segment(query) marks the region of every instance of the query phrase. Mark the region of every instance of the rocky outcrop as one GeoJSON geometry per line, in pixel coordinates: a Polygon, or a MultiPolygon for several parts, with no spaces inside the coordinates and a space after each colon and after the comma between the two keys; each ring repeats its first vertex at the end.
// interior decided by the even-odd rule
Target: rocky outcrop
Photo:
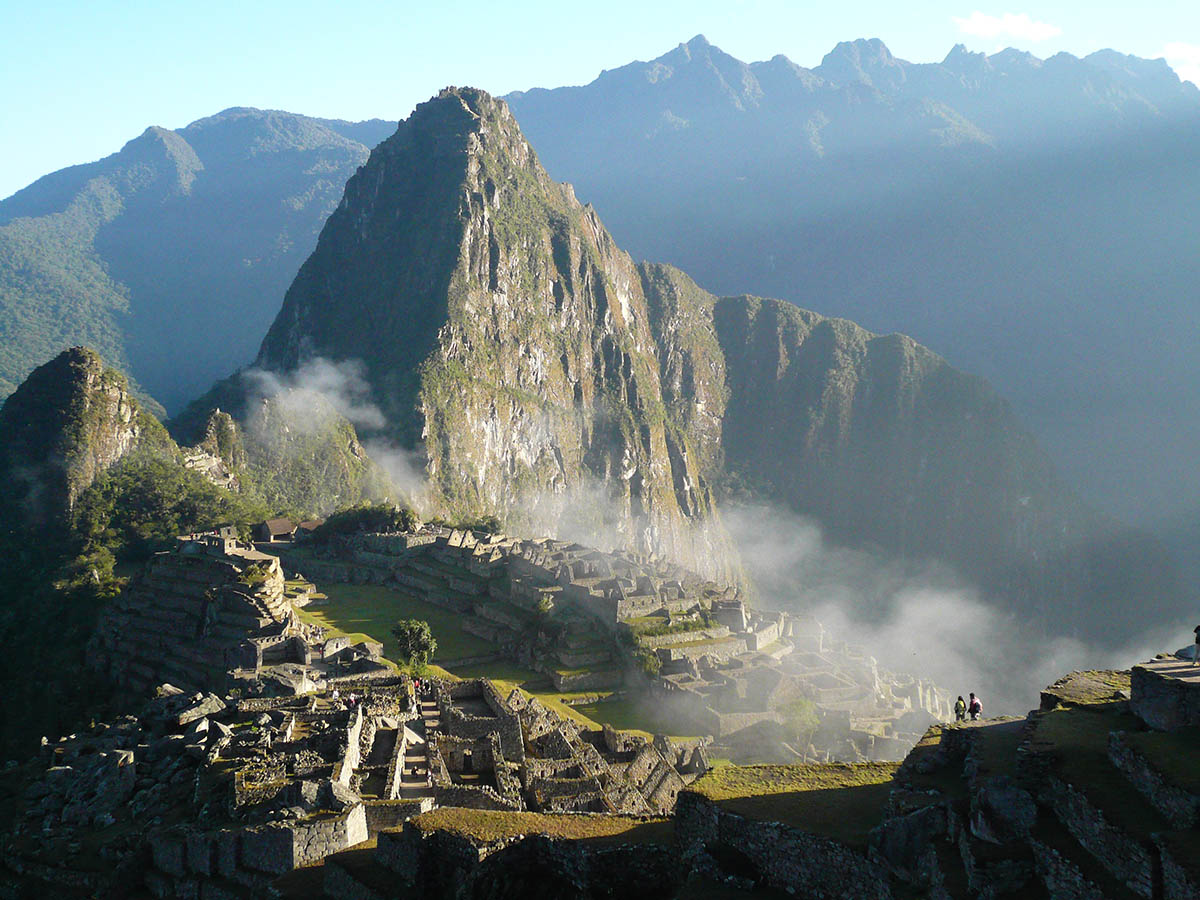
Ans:
{"type": "Polygon", "coordinates": [[[161,426],[142,414],[122,375],[104,366],[98,354],[86,348],[70,348],[34,371],[0,409],[0,472],[5,480],[6,531],[64,526],[73,511],[78,498],[100,474],[136,448],[148,432],[162,436],[161,426]]]}

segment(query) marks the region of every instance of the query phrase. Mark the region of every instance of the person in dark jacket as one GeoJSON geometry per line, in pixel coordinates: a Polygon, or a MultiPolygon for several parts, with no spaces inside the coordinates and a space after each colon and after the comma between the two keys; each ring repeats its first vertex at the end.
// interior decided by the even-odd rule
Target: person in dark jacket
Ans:
{"type": "Polygon", "coordinates": [[[959,695],[954,705],[955,720],[960,722],[966,719],[967,705],[962,696],[959,695]]]}

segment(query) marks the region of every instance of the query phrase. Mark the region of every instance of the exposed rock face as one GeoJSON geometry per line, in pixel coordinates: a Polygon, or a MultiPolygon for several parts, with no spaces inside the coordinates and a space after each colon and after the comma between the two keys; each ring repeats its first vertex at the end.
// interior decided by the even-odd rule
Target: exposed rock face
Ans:
{"type": "Polygon", "coordinates": [[[235,422],[228,413],[215,409],[210,415],[206,424],[203,438],[196,446],[183,451],[182,460],[185,466],[200,472],[215,485],[237,492],[242,488],[236,473],[246,465],[247,457],[235,422]]]}
{"type": "Polygon", "coordinates": [[[696,448],[665,406],[651,318],[640,272],[605,231],[594,211],[579,204],[569,188],[550,181],[504,104],[474,90],[448,91],[418,109],[348,183],[345,197],[299,275],[263,344],[258,363],[272,369],[295,369],[312,355],[362,359],[395,438],[423,449],[433,492],[448,511],[532,514],[541,526],[574,514],[588,532],[640,549],[666,551],[686,560],[729,565],[696,448]]]}
{"type": "MultiPolygon", "coordinates": [[[[69,516],[79,495],[88,488],[99,474],[137,447],[146,425],[122,375],[105,367],[96,352],[76,346],[36,369],[0,409],[0,471],[6,479],[7,506],[29,527],[40,528],[60,524],[69,516]]],[[[8,522],[9,526],[18,527],[20,522],[8,522]]]]}

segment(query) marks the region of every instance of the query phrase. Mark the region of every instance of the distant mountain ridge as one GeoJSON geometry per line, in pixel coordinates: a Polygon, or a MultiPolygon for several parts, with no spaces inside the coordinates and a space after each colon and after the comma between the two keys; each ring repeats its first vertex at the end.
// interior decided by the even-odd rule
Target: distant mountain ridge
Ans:
{"type": "Polygon", "coordinates": [[[232,108],[175,131],[153,126],[106,159],[52,173],[0,203],[0,396],[6,395],[38,364],[67,346],[86,343],[133,377],[143,391],[170,408],[178,408],[222,374],[250,359],[284,292],[352,171],[367,158],[370,146],[394,130],[394,123],[377,120],[357,123],[310,118],[283,112],[232,108]]]}
{"type": "Polygon", "coordinates": [[[1200,372],[1193,286],[1200,282],[1200,225],[1193,213],[1200,201],[1200,93],[1164,63],[1103,50],[1079,59],[1063,52],[1045,60],[1011,49],[987,56],[957,46],[939,63],[915,64],[896,58],[878,39],[842,42],[811,70],[782,57],[746,64],[698,37],[655,59],[606,71],[588,85],[509,94],[510,106],[549,171],[601,210],[616,239],[635,256],[675,263],[717,294],[748,290],[851,319],[877,332],[903,331],[967,370],[979,373],[1009,398],[1070,479],[1109,510],[1151,525],[1200,506],[1200,471],[1191,460],[1200,435],[1200,404],[1193,389],[1200,372]]]}

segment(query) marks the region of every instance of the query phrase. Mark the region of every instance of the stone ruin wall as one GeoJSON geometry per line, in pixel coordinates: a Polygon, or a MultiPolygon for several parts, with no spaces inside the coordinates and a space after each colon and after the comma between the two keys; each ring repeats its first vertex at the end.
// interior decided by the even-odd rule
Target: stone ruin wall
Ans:
{"type": "Polygon", "coordinates": [[[524,742],[519,718],[507,705],[493,685],[484,678],[437,687],[437,701],[442,719],[442,730],[460,737],[483,738],[493,731],[498,733],[504,758],[510,762],[519,763],[524,761],[524,742]],[[492,712],[492,717],[475,716],[465,713],[453,705],[454,699],[481,697],[492,712]]]}
{"type": "Polygon", "coordinates": [[[736,850],[754,866],[762,883],[782,891],[808,897],[853,897],[862,900],[892,900],[887,873],[867,856],[843,844],[777,823],[751,820],[721,809],[709,799],[687,791],[679,798],[674,818],[676,839],[682,855],[697,854],[709,847],[722,846],[736,850]]]}

